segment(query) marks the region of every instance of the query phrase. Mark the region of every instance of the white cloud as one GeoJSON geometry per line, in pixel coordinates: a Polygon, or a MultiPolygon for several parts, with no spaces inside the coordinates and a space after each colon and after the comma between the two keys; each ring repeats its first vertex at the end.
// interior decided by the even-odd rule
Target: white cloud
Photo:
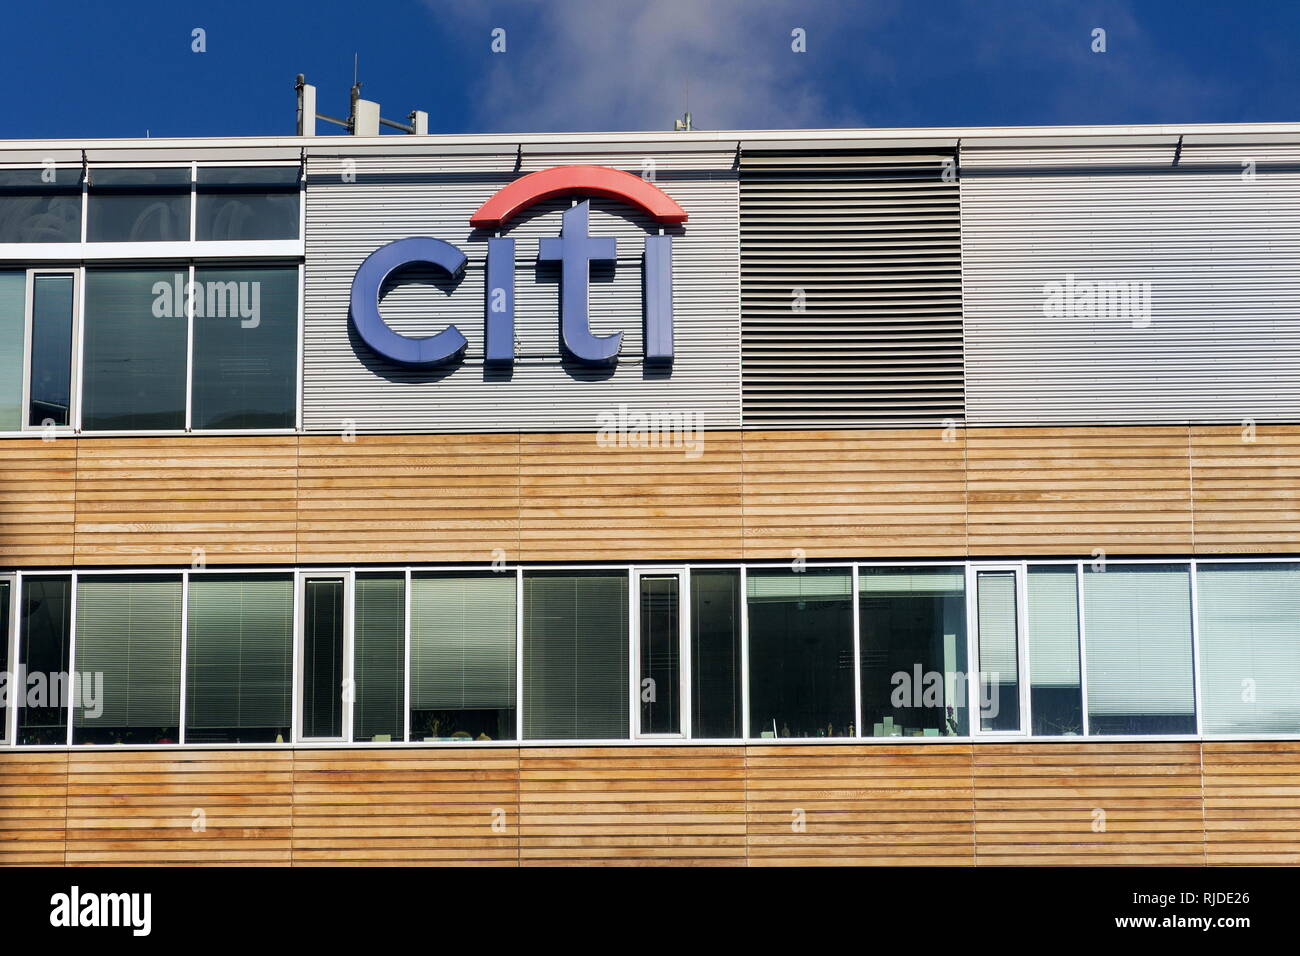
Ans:
{"type": "MultiPolygon", "coordinates": [[[[479,128],[505,131],[566,130],[666,129],[688,109],[698,129],[805,128],[861,125],[862,117],[834,106],[818,90],[807,58],[826,56],[841,40],[844,7],[837,3],[792,3],[781,0],[568,0],[558,3],[511,2],[465,6],[427,0],[439,18],[454,17],[461,21],[454,29],[480,32],[483,51],[491,58],[484,88],[473,91],[479,128]],[[491,28],[506,28],[507,52],[487,54],[491,28]],[[793,53],[791,30],[806,29],[808,53],[793,53]]],[[[851,19],[855,30],[864,29],[875,15],[855,3],[851,19]]]]}

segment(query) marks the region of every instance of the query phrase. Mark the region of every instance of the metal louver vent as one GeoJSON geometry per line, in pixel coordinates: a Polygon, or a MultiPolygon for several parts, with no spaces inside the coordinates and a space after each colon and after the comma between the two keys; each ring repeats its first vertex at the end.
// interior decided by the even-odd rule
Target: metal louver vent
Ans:
{"type": "Polygon", "coordinates": [[[958,183],[943,180],[944,164],[952,155],[878,152],[802,151],[743,152],[740,164],[740,201],[743,421],[746,427],[846,427],[877,424],[914,424],[961,418],[963,411],[963,357],[958,183]]]}

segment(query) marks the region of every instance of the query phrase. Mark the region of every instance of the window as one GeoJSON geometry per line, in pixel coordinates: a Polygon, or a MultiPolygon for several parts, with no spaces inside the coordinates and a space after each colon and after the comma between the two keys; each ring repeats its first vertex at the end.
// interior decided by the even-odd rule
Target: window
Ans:
{"type": "Polygon", "coordinates": [[[695,569],[691,573],[692,736],[698,738],[737,738],[742,736],[740,571],[736,569],[695,569]]]}
{"type": "Polygon", "coordinates": [[[0,170],[0,243],[80,243],[82,206],[80,168],[37,168],[0,170]]]}
{"type": "Polygon", "coordinates": [[[84,688],[89,682],[91,693],[83,692],[74,712],[73,744],[146,744],[179,742],[182,584],[180,575],[108,576],[80,576],[77,583],[75,667],[84,688]]]}
{"type": "Polygon", "coordinates": [[[684,618],[682,604],[682,574],[678,571],[647,570],[636,575],[638,599],[637,640],[638,644],[636,690],[639,699],[637,735],[676,736],[683,734],[681,649],[684,618]]]}
{"type": "Polygon", "coordinates": [[[74,282],[72,274],[35,274],[32,281],[32,320],[28,424],[32,426],[67,426],[71,424],[74,282]]]}
{"type": "Polygon", "coordinates": [[[1011,569],[978,569],[975,573],[976,599],[976,637],[977,641],[980,721],[980,729],[987,732],[1019,732],[1021,728],[1019,661],[1020,651],[1019,624],[1020,606],[1018,572],[1011,569]]]}
{"type": "Polygon", "coordinates": [[[235,268],[197,268],[194,324],[193,429],[260,429],[293,428],[296,422],[298,311],[298,267],[235,268]]]}
{"type": "Polygon", "coordinates": [[[751,737],[839,737],[854,736],[853,619],[850,571],[846,569],[808,568],[801,572],[762,568],[748,572],[748,596],[751,737]]]}
{"type": "Polygon", "coordinates": [[[296,239],[299,235],[299,167],[200,167],[197,172],[196,235],[197,240],[263,240],[296,239]]]}
{"type": "Polygon", "coordinates": [[[1087,668],[1089,729],[1091,734],[1187,734],[1196,732],[1192,656],[1190,576],[1186,565],[1110,565],[1103,572],[1084,567],[1084,619],[1087,668]]]}
{"type": "Polygon", "coordinates": [[[1083,734],[1083,714],[1079,646],[1077,569],[1072,566],[1031,566],[1027,572],[1028,614],[1028,638],[1032,733],[1041,736],[1070,736],[1083,734]]]}
{"type": "Polygon", "coordinates": [[[353,711],[353,736],[356,741],[386,742],[404,740],[405,680],[405,577],[403,573],[356,573],[354,588],[354,661],[355,701],[353,711]]]}
{"type": "Polygon", "coordinates": [[[411,578],[411,650],[410,654],[411,734],[414,740],[495,740],[514,739],[516,702],[517,584],[514,574],[423,574],[411,578]]]}
{"type": "Polygon", "coordinates": [[[69,670],[71,583],[70,575],[28,578],[23,579],[17,683],[20,695],[17,725],[17,743],[28,745],[66,744],[68,708],[73,692],[69,670]]]}
{"type": "Polygon", "coordinates": [[[585,573],[537,572],[524,574],[524,737],[532,739],[624,739],[629,736],[628,655],[629,636],[628,573],[598,572],[585,573]]]}
{"type": "Polygon", "coordinates": [[[170,290],[187,280],[188,269],[168,268],[159,270],[87,269],[85,302],[82,425],[87,430],[180,430],[185,428],[187,323],[183,305],[178,315],[170,290]]]}
{"type": "Polygon", "coordinates": [[[190,743],[280,742],[290,739],[294,600],[292,575],[207,574],[190,577],[189,598],[185,740],[190,743]]]}
{"type": "Polygon", "coordinates": [[[859,569],[860,649],[863,737],[967,735],[968,723],[965,582],[962,567],[866,567],[859,569]]]}
{"type": "Polygon", "coordinates": [[[93,242],[174,242],[190,240],[190,212],[191,168],[187,166],[178,168],[94,168],[90,171],[87,222],[87,240],[93,242]]]}
{"type": "Polygon", "coordinates": [[[1293,563],[1261,564],[1203,564],[1198,567],[1197,578],[1202,676],[1203,730],[1211,734],[1300,733],[1300,565],[1293,563]]]}
{"type": "Polygon", "coordinates": [[[0,741],[8,741],[9,725],[9,703],[16,695],[18,689],[10,672],[11,637],[12,619],[13,583],[12,578],[0,578],[0,675],[6,675],[6,693],[0,701],[0,741]]]}
{"type": "Polygon", "coordinates": [[[301,737],[305,739],[342,739],[344,726],[343,711],[345,633],[345,579],[340,578],[306,578],[303,583],[303,618],[301,700],[301,737]]]}
{"type": "Polygon", "coordinates": [[[0,431],[16,431],[22,427],[24,418],[23,398],[27,277],[24,271],[0,272],[0,431]]]}

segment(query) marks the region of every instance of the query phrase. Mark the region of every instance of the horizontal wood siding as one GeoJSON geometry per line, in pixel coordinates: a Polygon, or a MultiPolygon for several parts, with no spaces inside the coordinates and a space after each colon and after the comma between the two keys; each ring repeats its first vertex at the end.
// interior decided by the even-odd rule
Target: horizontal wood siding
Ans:
{"type": "Polygon", "coordinates": [[[745,766],[744,747],[663,747],[659,748],[525,748],[520,755],[520,862],[525,865],[743,865],[745,858],[745,766]]]}
{"type": "Polygon", "coordinates": [[[510,562],[518,560],[519,492],[517,435],[446,435],[368,436],[300,438],[298,478],[298,558],[301,563],[360,562],[490,562],[498,548],[510,562]]]}
{"type": "Polygon", "coordinates": [[[1197,865],[1205,862],[1199,743],[1097,743],[1011,745],[993,744],[973,746],[976,816],[976,855],[980,865],[1197,865]]]}
{"type": "Polygon", "coordinates": [[[706,432],[699,456],[684,449],[601,444],[596,433],[566,434],[299,436],[23,439],[0,441],[0,567],[229,564],[418,563],[752,559],[1066,556],[1300,552],[1300,425],[1233,426],[844,429],[835,431],[706,432]]]}
{"type": "Polygon", "coordinates": [[[52,565],[72,564],[73,559],[77,446],[75,440],[65,439],[49,441],[19,439],[0,441],[0,563],[11,566],[52,565]]]}
{"type": "Polygon", "coordinates": [[[291,862],[290,838],[293,812],[293,753],[288,751],[193,751],[112,753],[83,751],[68,754],[66,862],[70,864],[118,866],[203,864],[252,866],[283,865],[291,862]]]}
{"type": "Polygon", "coordinates": [[[877,746],[749,747],[747,755],[748,852],[750,865],[971,865],[974,861],[971,745],[877,746]]]}
{"type": "Polygon", "coordinates": [[[859,555],[926,556],[964,553],[966,547],[965,442],[958,429],[933,428],[862,431],[744,433],[745,557],[783,559],[802,548],[808,558],[859,555]]]}
{"type": "Polygon", "coordinates": [[[238,438],[185,437],[173,438],[77,439],[76,563],[92,565],[259,562],[292,562],[295,558],[297,437],[250,436],[238,438]]]}
{"type": "Polygon", "coordinates": [[[11,865],[584,865],[1300,865],[1300,741],[1115,743],[1102,741],[1049,743],[554,747],[165,751],[112,750],[64,753],[0,753],[0,864],[11,865]]]}

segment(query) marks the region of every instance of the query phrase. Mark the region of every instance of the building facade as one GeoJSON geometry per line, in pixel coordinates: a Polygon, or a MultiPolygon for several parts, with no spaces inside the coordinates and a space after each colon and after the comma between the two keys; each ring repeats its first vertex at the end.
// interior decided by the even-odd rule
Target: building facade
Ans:
{"type": "Polygon", "coordinates": [[[1300,863],[1300,125],[366,137],[0,143],[0,836],[0,862],[354,864],[1300,863]]]}

